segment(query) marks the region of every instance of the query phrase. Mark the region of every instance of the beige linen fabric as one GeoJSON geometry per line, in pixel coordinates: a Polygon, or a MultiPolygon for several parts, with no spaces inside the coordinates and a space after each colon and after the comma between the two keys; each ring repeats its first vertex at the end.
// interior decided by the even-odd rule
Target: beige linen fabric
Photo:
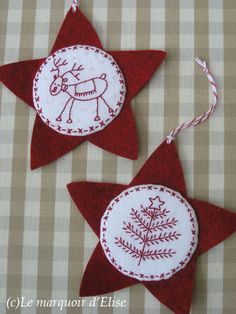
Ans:
{"type": "MultiPolygon", "coordinates": [[[[149,156],[173,127],[196,114],[201,113],[206,109],[210,100],[210,90],[206,79],[194,61],[195,55],[209,60],[210,68],[217,78],[220,89],[219,107],[210,121],[194,129],[183,132],[177,139],[189,195],[224,206],[235,211],[236,161],[236,5],[236,0],[81,0],[81,9],[94,25],[104,45],[108,50],[133,49],[165,49],[169,55],[148,86],[134,99],[133,104],[139,135],[139,159],[133,162],[117,157],[90,144],[85,143],[72,152],[42,169],[30,171],[29,164],[30,143],[35,113],[4,87],[0,85],[0,313],[31,314],[61,313],[65,314],[92,313],[166,314],[171,312],[140,285],[111,294],[114,298],[127,299],[127,305],[124,309],[80,308],[38,308],[6,310],[6,298],[24,296],[28,299],[66,299],[71,300],[78,299],[78,292],[84,268],[97,242],[97,238],[71,201],[66,188],[66,183],[85,180],[109,182],[128,183],[149,156]]],[[[0,0],[0,64],[47,56],[70,4],[70,0],[0,0]]],[[[192,308],[192,314],[236,314],[236,239],[235,235],[201,257],[198,261],[192,308]]]]}

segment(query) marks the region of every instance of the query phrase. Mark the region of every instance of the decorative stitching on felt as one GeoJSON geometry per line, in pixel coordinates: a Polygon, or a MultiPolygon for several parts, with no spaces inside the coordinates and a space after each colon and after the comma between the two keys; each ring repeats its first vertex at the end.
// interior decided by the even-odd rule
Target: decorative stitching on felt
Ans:
{"type": "MultiPolygon", "coordinates": [[[[108,54],[104,51],[98,48],[90,46],[80,45],[74,45],[76,46],[67,47],[59,50],[47,58],[41,66],[36,75],[33,84],[33,97],[35,106],[38,113],[41,118],[48,126],[61,133],[74,134],[78,134],[78,136],[84,135],[104,129],[119,113],[123,105],[125,99],[126,89],[125,84],[125,80],[122,72],[113,58],[113,57],[108,54]],[[75,91],[74,95],[67,93],[70,95],[70,99],[66,103],[61,113],[62,115],[71,100],[71,105],[69,113],[69,117],[66,123],[72,123],[71,115],[71,111],[73,107],[76,100],[82,101],[86,101],[95,99],[97,100],[96,111],[96,116],[94,120],[98,122],[95,126],[91,126],[87,129],[79,128],[75,129],[71,128],[63,128],[59,125],[53,123],[48,119],[46,118],[40,105],[40,96],[38,93],[38,88],[37,84],[39,80],[39,76],[42,72],[44,66],[52,59],[54,59],[54,63],[55,69],[52,69],[51,72],[57,71],[58,75],[57,78],[62,77],[66,74],[70,72],[83,70],[81,66],[77,69],[75,68],[76,64],[74,64],[73,68],[69,71],[67,71],[60,76],[59,67],[66,64],[66,59],[60,64],[61,60],[60,58],[56,61],[55,59],[57,55],[62,52],[66,52],[68,50],[79,50],[77,49],[82,48],[87,50],[91,50],[98,54],[100,54],[105,57],[109,61],[112,66],[116,68],[116,73],[119,75],[121,87],[119,100],[116,105],[114,109],[110,107],[103,96],[108,88],[106,84],[106,88],[94,97],[96,95],[89,95],[85,93],[80,94],[75,91]],[[103,100],[103,104],[107,106],[109,114],[109,118],[104,121],[100,120],[99,113],[99,99],[103,100]],[[82,99],[77,97],[90,97],[90,99],[82,99]]],[[[106,74],[104,73],[99,77],[95,77],[89,80],[82,82],[78,83],[77,85],[91,81],[93,82],[95,87],[93,91],[90,92],[96,92],[96,84],[97,80],[102,80],[106,81],[106,74]]],[[[56,120],[61,122],[61,115],[59,115],[56,120]]],[[[50,90],[51,96],[52,94],[52,90],[50,90]]]]}
{"type": "MultiPolygon", "coordinates": [[[[198,225],[196,217],[194,217],[192,213],[193,209],[189,205],[181,196],[178,192],[174,192],[174,191],[163,186],[144,185],[142,186],[135,186],[128,190],[123,192],[114,199],[106,210],[101,220],[100,241],[106,256],[113,266],[123,273],[134,278],[143,280],[148,279],[158,280],[171,278],[170,277],[174,274],[185,267],[189,261],[193,254],[197,246],[198,241],[195,240],[198,230],[198,225]],[[170,194],[177,199],[180,203],[185,205],[190,219],[192,236],[188,252],[186,254],[185,258],[180,262],[178,266],[174,268],[169,272],[158,275],[153,274],[149,275],[145,275],[141,273],[138,273],[125,269],[120,265],[116,261],[112,255],[107,243],[105,236],[107,229],[107,222],[109,215],[112,210],[114,205],[120,202],[121,199],[129,195],[134,192],[140,191],[141,190],[157,190],[160,192],[166,192],[170,194]]],[[[162,214],[164,218],[165,216],[168,213],[163,210],[162,214]]],[[[168,250],[165,254],[172,253],[173,255],[174,251],[168,252],[168,250]]],[[[116,241],[120,242],[119,237],[116,241]]],[[[134,253],[137,254],[136,249],[134,253]]],[[[122,243],[119,244],[123,245],[122,243]]]]}

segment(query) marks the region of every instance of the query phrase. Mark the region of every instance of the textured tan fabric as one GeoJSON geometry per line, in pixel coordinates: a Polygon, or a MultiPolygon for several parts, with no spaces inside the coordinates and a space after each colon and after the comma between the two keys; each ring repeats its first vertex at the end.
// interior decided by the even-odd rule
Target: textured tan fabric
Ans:
{"type": "MultiPolygon", "coordinates": [[[[0,88],[0,313],[33,314],[61,313],[65,314],[86,313],[157,313],[166,314],[170,312],[147,292],[141,285],[115,293],[110,296],[127,300],[127,305],[124,309],[78,308],[38,308],[6,310],[6,298],[24,296],[28,299],[66,299],[71,300],[78,299],[78,291],[83,271],[97,241],[95,236],[70,199],[65,187],[68,182],[83,180],[128,183],[154,149],[159,145],[165,135],[181,121],[205,110],[210,99],[208,83],[198,67],[194,65],[194,57],[198,56],[207,59],[220,87],[220,104],[211,120],[195,129],[183,132],[177,140],[184,168],[189,195],[227,207],[235,211],[236,161],[236,5],[235,0],[100,0],[81,0],[81,9],[94,24],[106,49],[164,49],[169,53],[166,62],[158,71],[149,85],[135,98],[133,105],[139,132],[139,159],[133,162],[114,156],[90,144],[84,144],[59,160],[39,170],[31,172],[29,168],[30,142],[35,113],[2,86],[0,88]]],[[[66,12],[70,5],[70,0],[0,0],[0,64],[21,60],[47,56],[66,12]]],[[[236,239],[235,235],[200,258],[198,262],[193,300],[192,314],[236,314],[236,239]]]]}

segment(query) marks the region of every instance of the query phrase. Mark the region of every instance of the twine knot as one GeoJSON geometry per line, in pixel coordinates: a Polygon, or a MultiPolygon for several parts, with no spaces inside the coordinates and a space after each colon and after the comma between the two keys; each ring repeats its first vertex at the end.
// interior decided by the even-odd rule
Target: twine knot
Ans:
{"type": "Polygon", "coordinates": [[[175,138],[173,135],[169,134],[166,138],[167,143],[169,144],[176,139],[175,138]]]}
{"type": "Polygon", "coordinates": [[[201,60],[200,58],[196,57],[195,60],[198,64],[202,67],[203,73],[207,74],[205,75],[209,74],[209,70],[207,66],[207,64],[205,60],[201,60]]]}
{"type": "Polygon", "coordinates": [[[72,4],[71,5],[73,13],[76,13],[77,8],[79,5],[79,0],[72,0],[72,4]]]}

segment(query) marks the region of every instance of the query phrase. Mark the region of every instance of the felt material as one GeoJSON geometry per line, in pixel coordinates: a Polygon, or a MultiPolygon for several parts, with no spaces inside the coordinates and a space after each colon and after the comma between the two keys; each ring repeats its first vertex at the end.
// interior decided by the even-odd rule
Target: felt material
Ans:
{"type": "MultiPolygon", "coordinates": [[[[130,103],[132,99],[148,82],[164,59],[167,53],[161,51],[147,50],[145,51],[113,51],[107,53],[112,55],[120,68],[124,76],[127,92],[124,103],[119,116],[114,119],[111,124],[101,131],[88,135],[83,136],[78,135],[77,138],[70,139],[70,127],[66,131],[67,135],[62,136],[57,127],[53,132],[48,128],[48,123],[52,126],[50,119],[44,115],[42,117],[45,123],[44,127],[36,118],[33,134],[31,153],[31,168],[34,169],[42,166],[62,156],[75,148],[85,140],[88,140],[92,143],[113,153],[126,158],[136,160],[138,153],[137,136],[135,122],[131,110],[130,103]]],[[[61,27],[51,53],[52,54],[63,48],[76,45],[88,45],[102,49],[102,45],[94,28],[78,8],[75,13],[70,9],[61,27]]],[[[19,97],[33,108],[32,90],[34,76],[45,59],[38,60],[20,62],[5,66],[0,67],[0,80],[19,97]],[[18,79],[17,84],[15,79],[16,75],[18,79]]],[[[38,109],[38,114],[42,114],[40,104],[37,96],[35,101],[38,109]]]]}
{"type": "Polygon", "coordinates": [[[122,71],[126,81],[126,87],[127,91],[126,98],[130,100],[135,97],[140,90],[148,83],[150,79],[166,57],[166,52],[162,51],[154,50],[145,50],[141,51],[109,51],[109,54],[113,56],[122,71]]]}
{"type": "Polygon", "coordinates": [[[199,243],[197,253],[199,255],[207,251],[221,242],[232,234],[236,231],[236,213],[229,211],[215,205],[210,204],[206,202],[188,198],[189,203],[192,205],[196,212],[198,219],[200,227],[199,234],[199,243]]]}
{"type": "Polygon", "coordinates": [[[86,267],[83,278],[81,283],[80,292],[80,297],[87,296],[93,296],[101,294],[104,294],[122,289],[133,285],[139,282],[135,279],[131,278],[122,274],[111,265],[106,258],[103,251],[100,243],[98,243],[96,248],[93,253],[86,267]]]}
{"type": "Polygon", "coordinates": [[[138,147],[136,133],[136,128],[132,110],[131,107],[126,107],[118,117],[114,120],[115,121],[102,131],[91,136],[83,137],[72,137],[60,134],[54,131],[43,122],[39,116],[36,116],[35,124],[34,125],[31,146],[31,168],[32,170],[45,165],[61,157],[75,148],[84,141],[88,140],[92,143],[111,152],[130,159],[137,159],[138,147]],[[118,129],[121,132],[117,132],[118,129]]]}
{"type": "Polygon", "coordinates": [[[140,169],[140,170],[131,183],[131,185],[148,184],[150,183],[155,184],[163,185],[168,187],[179,192],[184,196],[186,193],[186,189],[182,167],[179,159],[174,141],[170,144],[167,145],[165,140],[154,152],[149,158],[146,162],[145,166],[140,169]]]}
{"type": "Polygon", "coordinates": [[[35,60],[31,60],[18,62],[1,66],[0,69],[0,82],[1,82],[18,97],[27,104],[34,109],[35,109],[33,102],[32,91],[32,83],[36,73],[38,69],[42,63],[45,59],[39,59],[35,60]]]}
{"type": "Polygon", "coordinates": [[[123,75],[114,58],[104,51],[95,47],[80,45],[75,45],[58,50],[54,54],[49,56],[40,68],[36,75],[33,83],[34,89],[33,97],[34,99],[34,104],[38,114],[47,125],[57,132],[69,136],[86,136],[101,131],[117,117],[122,109],[126,93],[125,81],[123,75]]]}
{"type": "Polygon", "coordinates": [[[73,200],[80,211],[84,217],[98,237],[100,236],[100,222],[103,214],[111,199],[117,195],[128,186],[124,185],[105,183],[81,182],[77,183],[72,183],[67,185],[68,190],[73,200]]]}
{"type": "Polygon", "coordinates": [[[110,152],[123,157],[134,160],[138,158],[138,148],[137,133],[136,126],[131,106],[125,106],[125,104],[121,112],[113,122],[113,123],[109,124],[105,129],[100,132],[95,133],[91,136],[89,136],[89,141],[94,144],[110,152]]]}
{"type": "Polygon", "coordinates": [[[162,303],[164,304],[171,310],[176,314],[188,314],[190,310],[191,306],[194,278],[195,277],[196,261],[194,257],[193,257],[189,264],[180,272],[177,273],[172,277],[170,279],[157,282],[143,282],[144,286],[162,303]]]}
{"type": "Polygon", "coordinates": [[[159,185],[146,184],[128,188],[113,199],[107,207],[101,220],[101,228],[100,241],[105,254],[107,258],[114,267],[124,274],[139,280],[146,281],[161,281],[169,278],[182,269],[188,264],[196,249],[198,242],[198,222],[194,210],[181,194],[169,188],[159,185]]]}
{"type": "Polygon", "coordinates": [[[87,45],[94,46],[98,48],[103,49],[103,47],[97,34],[95,30],[92,25],[80,10],[79,11],[78,7],[75,13],[71,8],[68,12],[65,18],[52,49],[51,53],[52,53],[62,48],[67,47],[78,44],[83,45],[87,45]]]}
{"type": "MultiPolygon", "coordinates": [[[[186,197],[186,199],[194,209],[198,219],[199,229],[198,247],[188,264],[184,268],[168,279],[160,281],[139,281],[130,277],[130,284],[141,283],[159,300],[177,314],[187,314],[190,310],[194,280],[195,266],[195,260],[199,254],[205,252],[222,241],[236,231],[236,222],[235,213],[231,213],[220,207],[186,197]]],[[[173,189],[186,195],[186,190],[183,177],[182,169],[174,142],[170,144],[163,142],[148,160],[128,187],[134,186],[138,184],[161,184],[173,189]]],[[[102,216],[108,204],[123,191],[127,189],[127,185],[117,185],[116,191],[116,184],[84,183],[73,183],[68,186],[70,192],[73,199],[84,216],[94,231],[99,237],[100,221],[102,216]]],[[[123,287],[128,287],[127,276],[121,273],[117,275],[117,270],[106,258],[102,250],[96,249],[90,260],[83,277],[81,289],[81,295],[95,295],[112,292],[123,287]]]]}
{"type": "Polygon", "coordinates": [[[56,132],[47,126],[41,119],[38,115],[37,115],[35,120],[31,144],[31,168],[32,170],[45,165],[55,160],[64,155],[72,150],[84,141],[87,137],[72,137],[60,134],[56,132]]]}

